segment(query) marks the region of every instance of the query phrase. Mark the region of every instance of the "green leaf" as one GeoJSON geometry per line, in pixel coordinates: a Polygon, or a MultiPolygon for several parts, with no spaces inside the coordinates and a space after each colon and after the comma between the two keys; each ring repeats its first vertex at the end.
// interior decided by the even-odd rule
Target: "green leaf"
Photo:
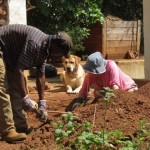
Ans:
{"type": "Polygon", "coordinates": [[[86,139],[85,142],[88,146],[91,142],[92,144],[91,140],[86,139]]]}
{"type": "Polygon", "coordinates": [[[60,142],[61,140],[61,138],[60,137],[56,137],[54,140],[56,141],[54,142],[60,142]]]}
{"type": "Polygon", "coordinates": [[[64,131],[61,132],[63,137],[67,137],[68,135],[68,133],[64,131]]]}
{"type": "Polygon", "coordinates": [[[55,132],[57,134],[59,134],[63,131],[60,129],[56,129],[55,132]]]}
{"type": "Polygon", "coordinates": [[[83,136],[79,136],[77,137],[78,141],[81,141],[87,139],[83,136]]]}

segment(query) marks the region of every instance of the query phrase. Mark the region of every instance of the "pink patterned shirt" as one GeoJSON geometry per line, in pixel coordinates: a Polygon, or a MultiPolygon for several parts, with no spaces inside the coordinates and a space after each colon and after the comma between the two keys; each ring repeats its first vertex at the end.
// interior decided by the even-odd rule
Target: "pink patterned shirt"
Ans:
{"type": "Polygon", "coordinates": [[[124,73],[117,65],[113,60],[106,60],[106,72],[105,72],[101,74],[94,74],[87,72],[86,76],[85,77],[83,85],[79,93],[79,97],[84,97],[86,98],[90,89],[91,88],[95,88],[93,89],[99,90],[103,88],[103,87],[107,87],[112,88],[113,85],[118,85],[120,89],[125,91],[131,89],[133,87],[137,86],[133,79],[124,73]]]}

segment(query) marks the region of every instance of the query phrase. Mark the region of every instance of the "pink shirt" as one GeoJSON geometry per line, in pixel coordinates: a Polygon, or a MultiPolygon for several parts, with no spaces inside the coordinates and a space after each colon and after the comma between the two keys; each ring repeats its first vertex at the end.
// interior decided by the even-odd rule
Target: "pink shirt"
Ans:
{"type": "Polygon", "coordinates": [[[90,87],[95,89],[98,90],[102,89],[103,87],[107,87],[112,88],[113,85],[118,85],[120,89],[125,91],[128,90],[134,86],[137,86],[133,79],[124,73],[117,65],[114,61],[110,60],[106,60],[106,72],[105,72],[101,74],[94,74],[87,72],[86,76],[85,77],[83,85],[79,93],[79,97],[81,96],[86,98],[88,93],[90,89],[90,87]]]}

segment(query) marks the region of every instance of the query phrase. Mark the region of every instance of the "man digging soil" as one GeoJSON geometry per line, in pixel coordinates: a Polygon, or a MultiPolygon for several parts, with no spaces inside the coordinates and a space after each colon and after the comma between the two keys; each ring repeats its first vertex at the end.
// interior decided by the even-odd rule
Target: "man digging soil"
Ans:
{"type": "Polygon", "coordinates": [[[20,141],[26,139],[26,134],[28,130],[28,127],[26,119],[26,111],[34,111],[37,115],[43,121],[47,121],[48,117],[46,107],[46,100],[44,100],[45,76],[45,66],[47,58],[50,54],[56,51],[60,53],[66,57],[69,53],[70,49],[72,45],[72,41],[70,37],[64,32],[60,32],[54,35],[48,35],[44,33],[38,29],[34,27],[23,25],[15,24],[17,25],[8,25],[0,27],[0,132],[3,140],[10,142],[20,141]],[[24,70],[32,68],[33,67],[37,67],[37,73],[36,82],[39,98],[39,102],[37,103],[32,100],[28,95],[25,77],[23,73],[24,70]]]}

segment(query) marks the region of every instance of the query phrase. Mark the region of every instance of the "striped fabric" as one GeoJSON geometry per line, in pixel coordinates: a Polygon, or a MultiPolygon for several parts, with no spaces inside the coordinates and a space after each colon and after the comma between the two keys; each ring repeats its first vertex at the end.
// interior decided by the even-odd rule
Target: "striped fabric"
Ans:
{"type": "Polygon", "coordinates": [[[43,73],[45,70],[45,62],[49,53],[50,40],[50,36],[49,35],[44,33],[38,29],[34,27],[25,25],[17,24],[13,24],[15,25],[8,25],[0,27],[0,38],[3,44],[4,44],[5,50],[4,48],[2,49],[4,61],[5,61],[7,69],[11,69],[12,70],[18,67],[19,68],[24,70],[26,69],[30,69],[30,68],[35,66],[39,68],[43,73]]]}

